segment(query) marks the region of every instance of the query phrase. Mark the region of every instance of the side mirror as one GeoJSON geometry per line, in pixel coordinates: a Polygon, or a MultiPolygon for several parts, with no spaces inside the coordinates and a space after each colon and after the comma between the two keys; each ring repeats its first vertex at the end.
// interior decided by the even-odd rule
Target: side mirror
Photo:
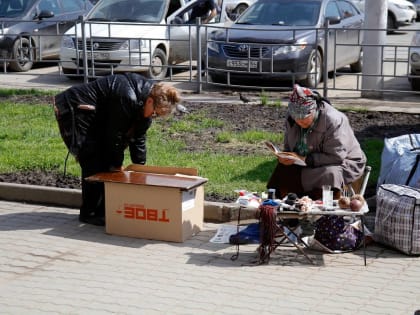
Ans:
{"type": "Polygon", "coordinates": [[[47,10],[42,10],[36,18],[40,19],[41,20],[45,18],[50,18],[54,17],[54,12],[47,10]]]}
{"type": "Polygon", "coordinates": [[[327,22],[330,24],[328,25],[332,25],[339,24],[341,22],[341,18],[338,16],[328,16],[330,17],[326,17],[325,22],[325,26],[327,26],[327,22]]]}

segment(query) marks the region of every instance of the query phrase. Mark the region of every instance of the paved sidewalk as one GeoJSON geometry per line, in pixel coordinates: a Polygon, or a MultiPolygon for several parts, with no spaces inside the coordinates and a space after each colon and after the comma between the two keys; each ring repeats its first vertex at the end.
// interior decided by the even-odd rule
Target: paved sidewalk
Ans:
{"type": "Polygon", "coordinates": [[[255,257],[255,245],[242,246],[238,262],[230,259],[236,248],[227,244],[216,244],[208,242],[220,225],[205,223],[205,230],[184,243],[172,243],[106,235],[103,228],[81,224],[77,220],[78,211],[74,209],[0,201],[0,314],[222,314],[392,314],[410,315],[420,308],[420,257],[411,257],[381,246],[372,245],[367,248],[367,267],[363,265],[363,251],[334,255],[310,252],[311,257],[316,261],[316,265],[312,265],[292,247],[282,247],[270,261],[269,265],[247,266],[255,257]]]}

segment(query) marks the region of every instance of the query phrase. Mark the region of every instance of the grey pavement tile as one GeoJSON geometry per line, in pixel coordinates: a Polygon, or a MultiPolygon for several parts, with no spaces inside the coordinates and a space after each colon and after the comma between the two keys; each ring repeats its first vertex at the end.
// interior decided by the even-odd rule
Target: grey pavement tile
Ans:
{"type": "Polygon", "coordinates": [[[393,312],[404,314],[414,313],[415,306],[420,299],[420,284],[417,276],[420,269],[420,257],[411,257],[378,245],[367,247],[368,266],[364,267],[362,252],[333,255],[309,251],[309,255],[316,261],[316,265],[312,264],[293,247],[278,248],[269,263],[258,266],[252,263],[257,258],[256,251],[257,245],[241,246],[238,260],[232,262],[231,257],[236,251],[235,245],[208,243],[219,225],[212,223],[206,223],[202,232],[183,243],[175,243],[129,238],[106,234],[103,228],[80,224],[73,209],[40,206],[0,201],[0,314],[179,314],[345,314],[387,314],[393,312]]]}

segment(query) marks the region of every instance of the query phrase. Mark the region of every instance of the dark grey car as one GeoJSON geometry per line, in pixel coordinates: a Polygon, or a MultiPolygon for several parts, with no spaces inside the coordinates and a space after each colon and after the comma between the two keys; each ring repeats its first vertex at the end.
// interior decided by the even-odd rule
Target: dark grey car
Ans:
{"type": "Polygon", "coordinates": [[[271,80],[280,79],[291,79],[309,87],[315,87],[322,79],[322,65],[325,58],[325,31],[328,24],[328,59],[327,70],[329,71],[349,65],[352,72],[360,72],[362,67],[361,30],[365,16],[351,3],[344,0],[260,0],[255,3],[234,23],[226,30],[219,30],[210,34],[208,45],[208,71],[213,81],[220,82],[236,79],[267,79],[271,80]]]}
{"type": "Polygon", "coordinates": [[[91,2],[87,0],[0,0],[0,55],[1,61],[5,62],[9,65],[9,69],[15,71],[27,71],[32,68],[34,62],[39,60],[52,59],[58,60],[61,43],[61,35],[75,24],[75,20],[80,16],[88,12],[93,6],[91,2]]]}

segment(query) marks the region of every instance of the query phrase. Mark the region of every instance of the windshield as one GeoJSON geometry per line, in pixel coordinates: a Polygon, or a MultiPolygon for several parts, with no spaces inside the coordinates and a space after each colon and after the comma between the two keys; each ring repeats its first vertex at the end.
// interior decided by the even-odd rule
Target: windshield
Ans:
{"type": "Polygon", "coordinates": [[[236,22],[236,24],[265,25],[275,25],[298,26],[312,26],[317,24],[320,10],[321,2],[317,1],[288,0],[284,1],[261,0],[257,2],[246,11],[244,13],[236,22]]]}
{"type": "Polygon", "coordinates": [[[10,18],[22,16],[23,14],[27,9],[33,2],[33,0],[0,0],[0,17],[10,17],[10,18]]]}
{"type": "Polygon", "coordinates": [[[156,23],[160,23],[164,17],[166,8],[167,0],[101,0],[97,6],[89,13],[88,20],[119,22],[137,22],[156,23]]]}

